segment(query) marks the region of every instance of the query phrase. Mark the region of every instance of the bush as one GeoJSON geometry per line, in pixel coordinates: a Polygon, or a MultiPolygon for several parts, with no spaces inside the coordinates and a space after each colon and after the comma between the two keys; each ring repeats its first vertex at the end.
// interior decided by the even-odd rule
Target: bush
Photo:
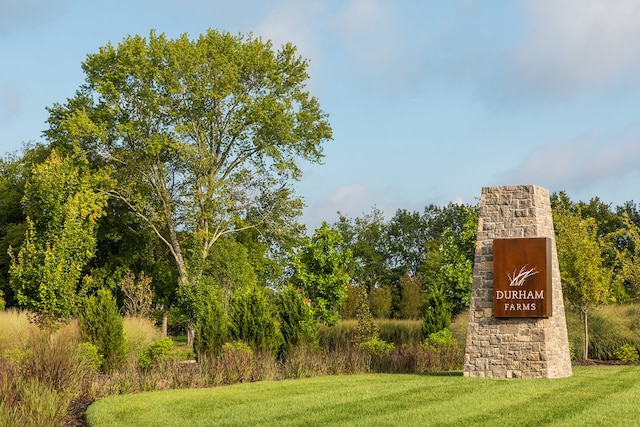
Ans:
{"type": "Polygon", "coordinates": [[[457,341],[449,329],[443,329],[443,330],[430,334],[424,342],[422,347],[426,351],[434,352],[434,357],[437,361],[441,369],[446,370],[451,370],[459,367],[462,357],[462,352],[459,347],[457,341]]]}
{"type": "Polygon", "coordinates": [[[221,304],[219,291],[217,287],[207,285],[202,288],[202,301],[198,302],[197,307],[194,340],[194,350],[198,358],[209,357],[220,354],[223,345],[227,339],[229,330],[227,316],[221,304]]]}
{"type": "Polygon", "coordinates": [[[138,356],[138,363],[141,368],[147,369],[159,362],[159,361],[167,359],[173,352],[173,341],[169,338],[163,338],[150,343],[138,356]]]}
{"type": "Polygon", "coordinates": [[[360,292],[360,299],[358,305],[356,316],[357,316],[357,323],[354,335],[354,343],[358,344],[374,340],[378,338],[378,329],[373,319],[369,306],[365,289],[363,288],[360,292]]]}
{"type": "Polygon", "coordinates": [[[423,307],[423,328],[422,326],[423,337],[427,337],[433,333],[448,328],[451,322],[451,310],[443,291],[437,286],[426,291],[426,294],[423,307]]]}
{"type": "Polygon", "coordinates": [[[438,349],[446,347],[450,347],[458,345],[456,340],[449,329],[443,329],[439,331],[430,334],[425,341],[424,345],[432,347],[438,349]]]}
{"type": "Polygon", "coordinates": [[[78,354],[79,360],[81,365],[86,366],[89,371],[93,373],[97,373],[102,365],[103,361],[103,357],[99,352],[97,347],[93,344],[89,342],[83,342],[78,345],[78,354]]]}
{"type": "Polygon", "coordinates": [[[283,340],[283,352],[290,352],[295,346],[306,343],[311,343],[317,341],[317,325],[310,307],[305,302],[302,293],[291,286],[289,286],[277,294],[276,301],[280,330],[283,340]]]}
{"type": "Polygon", "coordinates": [[[123,320],[118,311],[115,299],[107,289],[99,289],[96,295],[87,298],[84,309],[79,320],[81,335],[83,339],[95,345],[103,359],[103,363],[101,367],[103,371],[109,372],[121,366],[126,355],[123,320]]]}
{"type": "Polygon", "coordinates": [[[614,351],[614,357],[622,362],[627,363],[635,363],[639,361],[639,357],[638,350],[633,346],[629,344],[625,344],[614,351]]]}
{"type": "Polygon", "coordinates": [[[394,344],[386,342],[377,338],[373,338],[358,345],[358,349],[364,352],[368,355],[374,357],[386,356],[390,354],[395,348],[394,344]]]}
{"type": "Polygon", "coordinates": [[[242,341],[248,344],[256,351],[276,353],[284,340],[276,323],[275,313],[266,295],[267,288],[254,285],[246,289],[239,289],[234,292],[230,306],[231,336],[232,340],[242,341]]]}

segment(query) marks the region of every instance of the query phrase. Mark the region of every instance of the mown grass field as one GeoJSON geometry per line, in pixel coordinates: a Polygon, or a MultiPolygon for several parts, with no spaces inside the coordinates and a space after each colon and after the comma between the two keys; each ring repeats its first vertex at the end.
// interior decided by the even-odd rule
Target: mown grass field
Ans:
{"type": "Polygon", "coordinates": [[[369,426],[577,426],[627,426],[640,425],[638,402],[640,395],[640,366],[577,366],[572,377],[560,379],[516,380],[465,378],[459,373],[434,375],[366,375],[318,377],[309,379],[251,383],[215,388],[164,391],[112,397],[96,401],[88,410],[88,421],[92,427],[141,426],[369,426]]]}

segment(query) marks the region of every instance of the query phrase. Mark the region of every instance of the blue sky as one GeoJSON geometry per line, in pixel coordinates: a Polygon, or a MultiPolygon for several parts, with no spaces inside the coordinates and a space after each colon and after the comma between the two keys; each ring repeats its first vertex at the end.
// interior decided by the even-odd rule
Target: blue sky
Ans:
{"type": "Polygon", "coordinates": [[[92,0],[0,0],[0,154],[18,151],[24,142],[40,140],[47,116],[45,108],[72,96],[83,80],[81,62],[108,42],[116,44],[129,34],[147,35],[152,28],[173,38],[185,32],[195,37],[210,28],[237,33],[254,33],[279,45],[290,40],[311,63],[309,87],[330,117],[335,139],[326,145],[324,165],[307,165],[298,189],[306,202],[304,220],[312,230],[323,220],[334,221],[338,210],[352,217],[369,212],[374,205],[390,216],[399,208],[421,211],[426,204],[456,202],[475,203],[483,186],[537,184],[554,191],[564,190],[575,200],[588,200],[595,196],[614,205],[640,199],[640,1],[636,0],[446,0],[224,0],[92,0]]]}

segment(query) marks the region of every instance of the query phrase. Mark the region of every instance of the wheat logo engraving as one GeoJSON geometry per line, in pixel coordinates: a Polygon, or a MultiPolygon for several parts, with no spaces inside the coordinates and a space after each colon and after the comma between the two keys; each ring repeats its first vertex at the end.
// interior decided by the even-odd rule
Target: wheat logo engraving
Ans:
{"type": "Polygon", "coordinates": [[[524,265],[519,272],[515,268],[512,274],[507,274],[510,283],[509,284],[510,287],[519,287],[523,286],[527,278],[539,273],[539,271],[535,268],[528,269],[528,265],[524,265]]]}

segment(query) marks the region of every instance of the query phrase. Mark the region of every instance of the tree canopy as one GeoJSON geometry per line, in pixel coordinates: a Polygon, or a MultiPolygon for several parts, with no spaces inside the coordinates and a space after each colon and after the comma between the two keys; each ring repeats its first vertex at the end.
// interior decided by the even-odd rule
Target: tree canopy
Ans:
{"type": "Polygon", "coordinates": [[[125,203],[156,235],[169,249],[182,283],[197,279],[214,243],[223,235],[258,226],[282,227],[297,218],[303,202],[292,193],[291,182],[301,177],[300,160],[318,162],[322,156],[322,144],[331,138],[331,128],[317,100],[305,89],[308,62],[297,56],[295,47],[289,43],[274,51],[271,42],[252,37],[209,30],[193,41],[185,34],[173,40],[152,31],[148,37],[129,36],[117,45],[107,44],[82,64],[87,79],[75,96],[64,105],[56,104],[50,110],[48,137],[53,146],[64,146],[77,140],[96,162],[110,167],[118,184],[110,194],[125,203]]]}

